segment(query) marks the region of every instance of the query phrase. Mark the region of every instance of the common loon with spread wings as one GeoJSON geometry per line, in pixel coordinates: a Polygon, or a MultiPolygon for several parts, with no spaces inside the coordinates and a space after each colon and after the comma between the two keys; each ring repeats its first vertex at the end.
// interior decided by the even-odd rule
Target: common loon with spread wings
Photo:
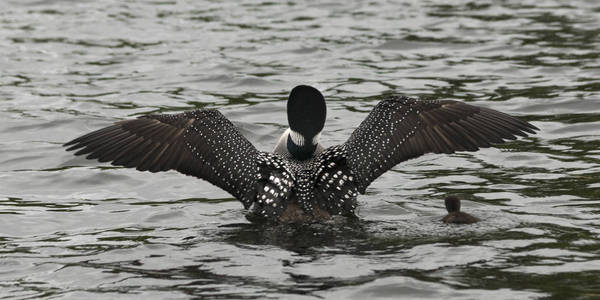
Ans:
{"type": "Polygon", "coordinates": [[[473,151],[535,132],[535,126],[504,113],[451,100],[424,101],[402,96],[390,96],[378,103],[345,143],[326,148],[319,142],[326,118],[326,105],[323,95],[315,88],[305,85],[300,85],[291,90],[287,103],[288,128],[279,139],[273,153],[258,151],[227,118],[215,109],[203,109],[174,114],[155,114],[122,121],[82,136],[64,144],[68,151],[78,149],[75,155],[87,154],[86,158],[151,172],[174,170],[206,180],[229,193],[242,202],[245,208],[251,210],[249,220],[271,220],[284,223],[296,223],[327,220],[333,215],[354,216],[358,193],[363,194],[369,185],[382,174],[401,162],[429,153],[452,153],[456,151],[473,151]]]}

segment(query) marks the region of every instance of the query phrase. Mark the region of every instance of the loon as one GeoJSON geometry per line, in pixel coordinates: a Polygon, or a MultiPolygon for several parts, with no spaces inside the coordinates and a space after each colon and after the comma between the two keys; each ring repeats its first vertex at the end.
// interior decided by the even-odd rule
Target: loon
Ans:
{"type": "Polygon", "coordinates": [[[382,174],[401,162],[429,153],[453,153],[457,151],[473,151],[535,132],[539,129],[529,123],[498,111],[451,100],[419,100],[403,96],[388,96],[378,103],[345,143],[325,148],[319,140],[326,120],[326,105],[323,95],[311,86],[301,85],[292,89],[287,102],[288,128],[279,139],[273,152],[259,151],[243,136],[233,124],[218,111],[213,109],[202,109],[173,114],[153,114],[116,122],[112,125],[84,135],[64,144],[68,151],[79,149],[74,155],[87,155],[86,158],[144,171],[155,172],[173,170],[205,180],[226,191],[239,200],[250,213],[246,216],[250,221],[263,220],[286,223],[321,222],[334,215],[355,216],[358,194],[364,194],[368,186],[382,174]]]}
{"type": "Polygon", "coordinates": [[[448,214],[441,220],[445,223],[462,224],[471,224],[480,221],[479,219],[469,214],[460,211],[461,204],[460,199],[455,196],[449,196],[445,198],[445,204],[448,214]]]}

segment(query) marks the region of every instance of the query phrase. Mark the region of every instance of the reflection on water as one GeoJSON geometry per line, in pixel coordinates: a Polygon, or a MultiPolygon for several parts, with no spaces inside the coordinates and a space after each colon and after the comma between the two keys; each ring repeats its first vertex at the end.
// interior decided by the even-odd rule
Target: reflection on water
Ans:
{"type": "Polygon", "coordinates": [[[599,66],[600,6],[594,1],[509,1],[484,3],[431,1],[395,3],[382,1],[312,3],[279,2],[109,1],[92,2],[48,1],[8,1],[0,14],[0,186],[0,296],[18,299],[51,297],[162,298],[210,296],[217,298],[410,298],[505,299],[549,297],[555,299],[600,297],[600,221],[600,138],[599,66]],[[175,173],[149,174],[87,161],[65,152],[59,145],[77,135],[108,125],[111,121],[153,112],[172,112],[205,107],[220,108],[260,150],[270,150],[286,123],[284,100],[292,87],[301,83],[315,85],[325,93],[329,109],[324,139],[331,144],[342,143],[384,94],[399,93],[423,97],[457,99],[515,114],[542,129],[536,136],[478,152],[449,155],[428,155],[402,164],[376,181],[360,200],[359,219],[337,219],[325,224],[293,227],[248,224],[240,203],[208,183],[175,173]],[[464,198],[463,208],[484,221],[470,226],[445,225],[439,221],[445,212],[442,199],[449,193],[464,198]]]}

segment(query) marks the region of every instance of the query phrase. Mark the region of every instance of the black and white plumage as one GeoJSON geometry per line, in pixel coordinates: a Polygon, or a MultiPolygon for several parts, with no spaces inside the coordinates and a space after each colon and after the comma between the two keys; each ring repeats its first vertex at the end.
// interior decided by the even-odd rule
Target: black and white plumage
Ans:
{"type": "Polygon", "coordinates": [[[325,148],[318,141],[327,116],[324,98],[318,90],[308,86],[299,86],[293,89],[288,100],[288,120],[290,127],[279,140],[273,153],[259,151],[241,135],[234,125],[216,110],[199,110],[169,115],[150,115],[131,120],[120,121],[112,125],[77,138],[65,144],[69,150],[79,149],[74,155],[88,154],[86,158],[151,172],[174,170],[206,180],[228,192],[253,211],[249,218],[269,219],[288,223],[328,219],[332,215],[354,215],[357,193],[364,193],[369,184],[382,174],[399,163],[426,153],[452,153],[456,151],[473,151],[535,132],[535,126],[503,113],[455,101],[422,101],[401,96],[391,96],[378,104],[344,144],[325,148]]]}

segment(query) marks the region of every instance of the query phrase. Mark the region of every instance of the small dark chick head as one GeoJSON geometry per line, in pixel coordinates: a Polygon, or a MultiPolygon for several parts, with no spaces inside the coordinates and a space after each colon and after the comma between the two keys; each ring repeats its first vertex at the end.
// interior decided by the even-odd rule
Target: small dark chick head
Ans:
{"type": "Polygon", "coordinates": [[[461,206],[460,199],[455,196],[449,196],[445,198],[445,204],[446,208],[449,213],[455,212],[459,212],[461,206]]]}
{"type": "Polygon", "coordinates": [[[326,107],[323,95],[315,88],[305,85],[300,85],[291,90],[287,104],[287,109],[288,121],[290,128],[290,133],[288,141],[288,149],[293,156],[298,159],[305,159],[310,157],[314,152],[318,143],[318,137],[324,126],[326,118],[326,107]]]}

